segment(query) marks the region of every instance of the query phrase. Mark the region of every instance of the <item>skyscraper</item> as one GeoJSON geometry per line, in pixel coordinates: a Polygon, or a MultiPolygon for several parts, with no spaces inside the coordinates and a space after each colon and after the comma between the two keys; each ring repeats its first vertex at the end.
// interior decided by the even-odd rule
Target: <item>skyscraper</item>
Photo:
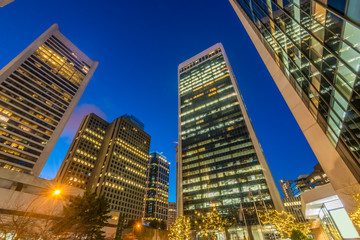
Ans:
{"type": "Polygon", "coordinates": [[[0,71],[0,166],[18,171],[39,175],[45,163],[89,81],[99,63],[90,59],[83,53],[64,36],[60,32],[57,24],[54,24],[0,71]]]}
{"type": "Polygon", "coordinates": [[[102,145],[99,151],[88,189],[100,195],[104,195],[110,204],[111,214],[116,217],[120,216],[125,222],[132,219],[136,219],[140,220],[143,216],[146,180],[146,173],[148,165],[150,142],[150,137],[143,129],[144,125],[134,117],[130,115],[126,115],[116,119],[107,127],[102,145]]]}
{"type": "Polygon", "coordinates": [[[265,201],[268,208],[283,209],[280,196],[248,115],[228,59],[221,43],[220,42],[180,64],[178,69],[179,89],[179,129],[178,162],[182,177],[179,183],[181,189],[179,193],[182,198],[183,215],[194,215],[195,211],[208,212],[215,206],[223,217],[236,218],[239,214],[240,202],[244,209],[247,225],[258,225],[254,202],[259,206],[261,199],[265,201]]]}
{"type": "Polygon", "coordinates": [[[147,170],[146,194],[145,203],[145,207],[144,218],[145,222],[149,222],[152,220],[156,220],[160,221],[164,220],[167,221],[168,215],[168,203],[169,193],[169,172],[170,164],[167,160],[161,153],[154,152],[149,155],[149,160],[147,170]]]}
{"type": "Polygon", "coordinates": [[[177,204],[174,202],[169,202],[168,211],[167,225],[167,229],[169,230],[171,226],[175,223],[177,216],[177,204]]]}
{"type": "Polygon", "coordinates": [[[307,180],[307,187],[308,189],[312,189],[316,187],[317,186],[324,185],[330,182],[326,174],[323,170],[319,163],[313,167],[314,169],[314,171],[308,175],[307,180]]]}
{"type": "Polygon", "coordinates": [[[281,179],[279,182],[281,189],[285,198],[294,197],[294,194],[291,188],[291,184],[294,182],[291,180],[287,180],[281,179]]]}
{"type": "Polygon", "coordinates": [[[301,197],[299,196],[295,197],[290,197],[283,199],[284,206],[286,211],[290,213],[295,217],[297,223],[298,222],[306,222],[306,220],[302,211],[302,208],[301,197]]]}
{"type": "Polygon", "coordinates": [[[351,196],[360,190],[358,179],[360,179],[360,116],[359,85],[360,53],[360,29],[359,0],[353,0],[304,0],[300,1],[278,0],[263,1],[259,0],[230,0],[231,3],[273,78],[298,123],[331,183],[347,209],[351,211],[357,205],[351,196]]]}
{"type": "Polygon", "coordinates": [[[0,7],[3,7],[13,2],[15,0],[0,0],[0,7]]]}
{"type": "Polygon", "coordinates": [[[105,135],[109,123],[104,120],[93,113],[92,113],[84,117],[61,166],[58,172],[56,179],[59,182],[78,187],[83,189],[87,189],[94,168],[97,163],[98,157],[105,135]]]}
{"type": "Polygon", "coordinates": [[[183,208],[182,187],[182,166],[179,160],[180,160],[179,154],[179,145],[177,145],[175,146],[176,156],[176,194],[177,212],[177,216],[181,216],[183,213],[183,208]]]}
{"type": "Polygon", "coordinates": [[[300,196],[301,193],[307,190],[307,177],[310,175],[306,174],[303,174],[305,175],[301,175],[291,183],[291,189],[293,193],[293,196],[296,197],[300,196]]]}

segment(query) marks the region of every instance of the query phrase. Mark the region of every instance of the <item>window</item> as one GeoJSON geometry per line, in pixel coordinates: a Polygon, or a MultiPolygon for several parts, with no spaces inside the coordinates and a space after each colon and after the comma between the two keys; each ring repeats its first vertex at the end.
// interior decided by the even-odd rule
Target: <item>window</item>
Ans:
{"type": "MultiPolygon", "coordinates": [[[[345,10],[346,2],[346,0],[328,0],[328,6],[329,6],[338,11],[344,14],[345,10]]],[[[359,0],[354,0],[357,1],[359,0]]]]}
{"type": "Polygon", "coordinates": [[[347,15],[350,18],[358,23],[360,23],[360,1],[358,0],[349,0],[348,4],[347,15]]]}
{"type": "Polygon", "coordinates": [[[343,38],[349,42],[352,47],[357,48],[360,52],[360,29],[356,27],[352,24],[348,22],[346,22],[345,25],[344,35],[343,38]]]}

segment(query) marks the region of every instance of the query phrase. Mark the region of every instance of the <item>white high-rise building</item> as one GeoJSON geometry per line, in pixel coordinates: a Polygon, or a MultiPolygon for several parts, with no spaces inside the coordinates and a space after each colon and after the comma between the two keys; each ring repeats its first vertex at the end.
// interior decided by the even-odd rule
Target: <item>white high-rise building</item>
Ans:
{"type": "Polygon", "coordinates": [[[90,59],[65,37],[59,30],[58,25],[54,24],[0,71],[0,166],[17,171],[39,175],[53,148],[84,91],[99,62],[90,59]]]}
{"type": "Polygon", "coordinates": [[[0,7],[3,7],[13,2],[15,0],[0,0],[0,7]]]}

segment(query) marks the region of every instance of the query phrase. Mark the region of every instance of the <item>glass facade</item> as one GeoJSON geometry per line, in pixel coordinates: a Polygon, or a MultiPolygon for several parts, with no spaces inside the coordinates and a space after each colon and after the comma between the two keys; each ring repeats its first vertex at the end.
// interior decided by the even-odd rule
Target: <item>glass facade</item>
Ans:
{"type": "Polygon", "coordinates": [[[360,172],[360,89],[360,53],[359,0],[353,0],[262,0],[233,0],[246,14],[248,19],[253,23],[252,27],[262,40],[267,49],[279,66],[333,145],[348,165],[354,175],[359,176],[360,172]]]}
{"type": "Polygon", "coordinates": [[[168,220],[168,209],[169,201],[168,203],[169,193],[169,170],[170,164],[165,157],[158,153],[154,152],[149,155],[149,161],[147,171],[147,179],[146,188],[147,190],[145,202],[145,212],[144,219],[148,222],[152,220],[168,220]]]}
{"type": "Polygon", "coordinates": [[[179,89],[180,113],[179,155],[182,165],[182,179],[183,215],[193,216],[195,211],[208,212],[215,206],[223,217],[238,218],[240,202],[242,204],[248,226],[258,224],[254,206],[254,201],[259,207],[261,198],[265,201],[268,208],[273,208],[274,206],[264,174],[263,168],[258,159],[258,154],[252,142],[257,141],[256,136],[251,137],[244,118],[247,113],[242,111],[240,105],[241,97],[235,89],[237,85],[233,76],[232,71],[221,44],[217,44],[193,58],[187,61],[183,67],[179,66],[179,89]]]}
{"type": "Polygon", "coordinates": [[[94,61],[83,59],[75,54],[74,46],[60,34],[56,24],[43,34],[48,35],[46,39],[43,37],[32,44],[15,60],[6,66],[0,74],[0,166],[14,170],[29,173],[39,174],[66,122],[83,91],[82,85],[87,84],[94,70],[94,61]],[[23,55],[26,51],[31,54],[23,55]]]}

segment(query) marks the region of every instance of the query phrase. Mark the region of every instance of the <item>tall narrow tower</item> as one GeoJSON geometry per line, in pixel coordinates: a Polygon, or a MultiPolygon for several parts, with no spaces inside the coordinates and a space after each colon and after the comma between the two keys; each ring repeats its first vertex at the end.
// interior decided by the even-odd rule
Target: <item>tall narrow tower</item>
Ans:
{"type": "Polygon", "coordinates": [[[87,85],[99,62],[90,59],[65,37],[60,32],[56,23],[44,33],[0,71],[0,166],[18,171],[39,175],[46,161],[87,85]]]}
{"type": "Polygon", "coordinates": [[[147,169],[146,196],[145,201],[145,205],[144,220],[149,223],[151,220],[166,221],[168,220],[168,212],[169,184],[169,172],[170,164],[167,160],[161,153],[154,152],[149,155],[149,160],[147,169]]]}
{"type": "Polygon", "coordinates": [[[229,0],[255,46],[300,127],[337,194],[341,199],[349,213],[357,208],[357,203],[352,196],[360,191],[360,54],[360,29],[359,0],[327,0],[305,0],[299,1],[277,0],[229,0]]]}
{"type": "Polygon", "coordinates": [[[244,209],[247,225],[259,225],[254,204],[258,206],[263,199],[268,208],[282,209],[281,198],[255,133],[240,93],[232,70],[222,44],[218,43],[179,65],[178,73],[179,85],[179,133],[178,162],[182,177],[179,193],[183,201],[178,208],[184,210],[178,214],[194,215],[196,211],[208,212],[215,206],[222,216],[232,219],[238,217],[240,202],[244,209]]]}

